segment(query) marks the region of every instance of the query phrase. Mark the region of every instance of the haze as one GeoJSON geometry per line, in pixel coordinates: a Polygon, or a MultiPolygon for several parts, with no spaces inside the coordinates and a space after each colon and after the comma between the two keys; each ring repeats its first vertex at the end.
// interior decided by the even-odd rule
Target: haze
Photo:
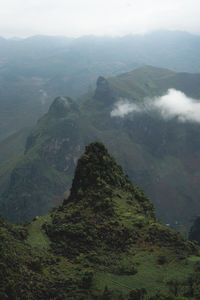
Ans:
{"type": "Polygon", "coordinates": [[[166,1],[158,0],[100,0],[44,0],[8,0],[6,1],[0,0],[1,7],[0,16],[0,36],[7,37],[25,37],[38,34],[49,35],[59,35],[77,37],[83,35],[111,35],[113,36],[142,33],[162,29],[187,31],[193,33],[200,34],[200,17],[199,19],[200,3],[198,0],[170,0],[166,1]]]}

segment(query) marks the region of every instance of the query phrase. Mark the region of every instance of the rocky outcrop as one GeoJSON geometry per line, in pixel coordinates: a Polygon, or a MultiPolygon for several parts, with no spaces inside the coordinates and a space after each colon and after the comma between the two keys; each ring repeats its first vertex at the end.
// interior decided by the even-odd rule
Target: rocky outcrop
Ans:
{"type": "Polygon", "coordinates": [[[97,80],[95,93],[94,95],[94,99],[103,103],[107,105],[112,104],[116,101],[114,94],[109,84],[109,83],[104,77],[100,76],[97,80]]]}

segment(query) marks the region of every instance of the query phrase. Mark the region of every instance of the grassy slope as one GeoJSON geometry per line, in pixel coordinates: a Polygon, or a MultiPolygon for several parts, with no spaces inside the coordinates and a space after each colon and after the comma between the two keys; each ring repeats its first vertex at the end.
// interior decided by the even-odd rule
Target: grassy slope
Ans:
{"type": "MultiPolygon", "coordinates": [[[[77,278],[81,275],[78,275],[77,270],[81,268],[83,270],[93,270],[94,274],[93,282],[91,292],[93,295],[102,294],[106,286],[115,293],[122,293],[125,297],[132,290],[140,288],[145,288],[148,293],[148,297],[155,294],[157,292],[166,293],[170,292],[167,283],[171,280],[177,280],[181,282],[187,279],[194,271],[195,264],[200,260],[199,256],[192,255],[180,260],[173,252],[163,248],[157,247],[149,247],[144,244],[144,247],[133,248],[129,255],[124,256],[124,262],[135,265],[137,269],[137,273],[134,275],[115,275],[111,269],[109,272],[109,267],[103,268],[95,267],[95,266],[88,268],[82,266],[80,262],[77,265],[64,257],[59,256],[59,264],[56,266],[48,266],[44,267],[43,271],[50,280],[56,280],[52,274],[52,270],[57,271],[57,277],[61,279],[64,274],[64,278],[77,278]],[[164,265],[159,265],[158,260],[161,255],[166,257],[167,261],[164,265]]],[[[49,222],[49,217],[42,217],[29,226],[29,235],[27,241],[35,250],[39,254],[41,250],[49,249],[49,240],[47,236],[44,232],[40,232],[42,223],[49,222]]],[[[89,300],[91,296],[87,296],[89,300]]]]}
{"type": "MultiPolygon", "coordinates": [[[[24,299],[58,299],[96,299],[100,300],[106,285],[112,292],[111,300],[116,300],[120,293],[127,300],[129,291],[145,287],[147,293],[145,300],[158,291],[169,294],[168,283],[172,280],[179,281],[179,294],[184,293],[181,284],[193,273],[200,258],[199,249],[191,243],[186,240],[179,234],[157,223],[152,206],[148,199],[137,187],[133,187],[121,169],[105,150],[97,160],[95,156],[100,150],[95,150],[94,154],[88,151],[79,162],[72,188],[72,193],[68,200],[61,206],[55,209],[49,214],[38,218],[24,227],[1,223],[0,230],[0,238],[3,242],[0,251],[0,263],[7,268],[7,273],[0,273],[3,277],[3,283],[8,282],[5,286],[0,286],[0,294],[3,300],[8,293],[7,286],[13,295],[21,300],[21,290],[23,290],[24,299]],[[14,277],[17,285],[11,285],[14,277]],[[120,242],[122,237],[124,244],[120,242]],[[24,232],[23,236],[20,232],[24,232]]],[[[197,300],[197,296],[181,298],[197,300]]]]}
{"type": "MultiPolygon", "coordinates": [[[[138,273],[134,275],[116,275],[108,272],[97,272],[95,275],[95,289],[100,289],[102,292],[107,284],[109,289],[123,291],[123,293],[128,294],[132,290],[140,288],[145,288],[148,292],[148,296],[155,295],[156,292],[166,293],[170,291],[169,290],[167,284],[171,280],[185,281],[194,271],[194,263],[190,262],[190,257],[183,261],[176,261],[176,257],[164,250],[158,249],[154,252],[142,251],[142,249],[136,249],[136,254],[133,259],[129,258],[130,263],[138,264],[140,266],[137,266],[138,273]],[[158,265],[158,259],[160,255],[166,255],[169,260],[169,263],[162,265],[158,265]]],[[[199,257],[194,257],[195,260],[200,261],[199,257]]]]}
{"type": "MultiPolygon", "coordinates": [[[[49,249],[51,252],[51,246],[49,238],[42,228],[42,224],[51,224],[51,217],[49,215],[39,218],[28,226],[28,236],[26,241],[32,248],[32,259],[28,255],[24,255],[25,261],[32,261],[33,270],[31,266],[31,273],[35,272],[39,256],[43,262],[37,274],[44,283],[44,286],[37,286],[37,290],[49,288],[49,290],[53,290],[49,284],[54,286],[71,278],[72,281],[81,280],[82,272],[92,271],[94,275],[90,290],[90,294],[84,296],[85,292],[81,291],[78,287],[74,288],[75,297],[82,299],[93,299],[94,295],[102,295],[106,285],[111,292],[115,295],[122,294],[126,300],[127,296],[130,291],[144,287],[147,291],[146,299],[158,292],[169,294],[169,289],[167,283],[171,280],[177,280],[181,282],[187,279],[193,273],[196,263],[200,261],[200,256],[187,255],[182,259],[172,250],[155,246],[150,247],[145,243],[138,247],[133,247],[128,254],[124,254],[120,259],[120,264],[125,266],[133,264],[138,272],[134,275],[122,275],[113,273],[113,266],[104,267],[103,265],[83,265],[88,263],[83,257],[78,259],[77,263],[63,256],[56,256],[47,254],[49,249]],[[162,265],[157,262],[160,256],[164,256],[167,261],[162,265]]],[[[32,277],[33,285],[29,287],[29,295],[30,299],[34,299],[35,292],[34,285],[34,277],[32,277]]],[[[25,250],[24,246],[18,244],[14,246],[14,240],[12,240],[12,247],[18,247],[16,252],[21,251],[22,254],[25,250]]],[[[122,213],[126,219],[125,214],[129,213],[123,204],[122,213]]],[[[21,258],[20,262],[22,266],[26,262],[21,258]]],[[[38,299],[42,297],[39,292],[38,299]]],[[[15,280],[20,280],[17,276],[15,280]]],[[[189,299],[199,299],[194,297],[189,299]]],[[[55,296],[51,299],[57,299],[55,296]]],[[[115,299],[115,297],[110,299],[115,299]]]]}
{"type": "Polygon", "coordinates": [[[113,86],[119,96],[134,98],[140,100],[141,100],[146,96],[152,97],[153,96],[157,96],[165,93],[169,88],[174,88],[183,91],[187,95],[193,97],[200,98],[200,88],[198,83],[200,78],[200,74],[179,73],[169,70],[155,67],[151,66],[146,66],[127,73],[125,73],[109,79],[110,84],[113,86]]]}
{"type": "Polygon", "coordinates": [[[48,236],[47,236],[42,228],[42,226],[45,222],[46,223],[50,222],[51,218],[50,215],[45,215],[47,216],[40,217],[36,217],[36,220],[31,223],[30,224],[28,227],[28,235],[27,242],[30,246],[35,247],[38,249],[49,249],[50,245],[50,242],[48,236]]]}

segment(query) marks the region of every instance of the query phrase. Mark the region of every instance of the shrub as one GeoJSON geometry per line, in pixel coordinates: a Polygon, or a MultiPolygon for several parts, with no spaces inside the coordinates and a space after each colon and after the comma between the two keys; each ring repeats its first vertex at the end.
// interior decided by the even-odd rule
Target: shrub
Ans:
{"type": "Polygon", "coordinates": [[[158,259],[157,261],[159,265],[162,265],[167,263],[167,257],[164,255],[160,255],[159,254],[158,259]]]}

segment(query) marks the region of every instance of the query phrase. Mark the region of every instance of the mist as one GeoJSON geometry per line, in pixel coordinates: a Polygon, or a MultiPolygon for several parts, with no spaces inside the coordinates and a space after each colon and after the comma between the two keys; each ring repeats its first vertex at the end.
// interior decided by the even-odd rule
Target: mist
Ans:
{"type": "Polygon", "coordinates": [[[180,122],[195,122],[200,123],[200,101],[186,96],[183,92],[173,89],[169,89],[166,94],[160,97],[148,98],[144,99],[144,102],[141,104],[130,103],[130,99],[121,99],[115,103],[113,110],[111,112],[111,117],[119,117],[123,118],[128,115],[133,114],[140,112],[146,112],[157,111],[163,119],[168,120],[175,118],[180,122]]]}
{"type": "Polygon", "coordinates": [[[121,98],[119,101],[114,104],[114,108],[111,112],[111,117],[119,117],[123,118],[124,117],[132,112],[140,112],[141,110],[141,109],[137,104],[131,103],[130,104],[130,100],[121,98]]]}
{"type": "Polygon", "coordinates": [[[39,98],[42,105],[45,105],[48,98],[48,95],[46,91],[42,89],[39,90],[40,96],[39,98]]]}
{"type": "Polygon", "coordinates": [[[5,1],[1,1],[0,20],[0,35],[7,37],[11,37],[16,36],[21,37],[25,37],[33,35],[61,35],[75,37],[86,35],[108,35],[115,36],[133,34],[143,34],[151,31],[164,29],[171,30],[180,30],[200,34],[200,20],[199,16],[200,4],[199,0],[170,0],[166,1],[154,0],[136,0],[132,1],[126,0],[112,0],[108,1],[104,0],[99,1],[87,0],[84,1],[80,0],[60,0],[56,1],[52,0],[22,0],[18,1],[9,0],[5,1]]]}

